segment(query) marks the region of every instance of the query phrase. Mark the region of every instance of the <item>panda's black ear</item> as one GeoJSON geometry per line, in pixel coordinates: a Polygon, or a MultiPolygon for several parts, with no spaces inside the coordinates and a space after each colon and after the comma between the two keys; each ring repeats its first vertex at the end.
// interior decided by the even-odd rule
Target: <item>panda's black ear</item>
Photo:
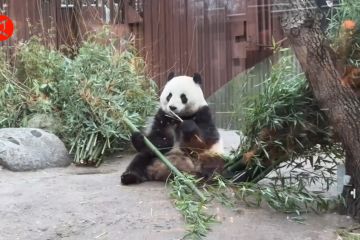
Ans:
{"type": "Polygon", "coordinates": [[[168,74],[167,81],[170,81],[173,77],[174,79],[175,73],[174,72],[171,72],[168,74]]]}
{"type": "Polygon", "coordinates": [[[194,73],[193,78],[194,82],[200,85],[201,83],[202,85],[202,79],[200,74],[198,73],[194,73]]]}

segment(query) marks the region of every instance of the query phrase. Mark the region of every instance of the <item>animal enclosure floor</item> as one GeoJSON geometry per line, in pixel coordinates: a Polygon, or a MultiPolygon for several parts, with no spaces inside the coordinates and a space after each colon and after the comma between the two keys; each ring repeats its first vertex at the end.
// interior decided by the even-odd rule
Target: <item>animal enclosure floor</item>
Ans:
{"type": "MultiPolygon", "coordinates": [[[[88,240],[92,239],[107,240],[135,240],[139,239],[158,240],[180,239],[185,233],[185,225],[181,216],[173,206],[169,197],[169,193],[163,183],[150,182],[134,186],[120,186],[120,176],[133,156],[125,156],[121,158],[114,157],[108,160],[98,169],[71,166],[67,168],[49,169],[33,172],[18,173],[5,170],[0,170],[0,240],[54,240],[59,239],[88,240]]],[[[217,206],[213,207],[218,219],[223,223],[214,224],[213,229],[205,239],[218,240],[246,239],[257,240],[336,240],[335,230],[340,227],[349,226],[352,222],[348,217],[334,214],[316,215],[306,215],[305,225],[289,221],[287,215],[278,213],[266,208],[256,209],[243,206],[236,212],[217,206]]]]}

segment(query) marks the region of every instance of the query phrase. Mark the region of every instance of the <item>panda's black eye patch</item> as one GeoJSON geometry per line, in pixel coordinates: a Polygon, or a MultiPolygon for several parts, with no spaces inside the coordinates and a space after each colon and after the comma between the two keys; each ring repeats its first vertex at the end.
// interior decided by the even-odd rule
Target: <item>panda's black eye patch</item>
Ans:
{"type": "Polygon", "coordinates": [[[183,104],[185,104],[189,101],[188,100],[185,94],[181,94],[180,97],[183,104]]]}
{"type": "Polygon", "coordinates": [[[170,98],[171,100],[172,94],[173,93],[169,93],[167,97],[166,98],[166,99],[169,103],[170,98]]]}

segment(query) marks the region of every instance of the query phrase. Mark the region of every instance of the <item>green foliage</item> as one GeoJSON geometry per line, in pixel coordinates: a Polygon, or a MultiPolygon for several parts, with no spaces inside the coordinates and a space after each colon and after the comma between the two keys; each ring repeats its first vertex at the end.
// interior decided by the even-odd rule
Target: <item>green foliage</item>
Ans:
{"type": "Polygon", "coordinates": [[[97,161],[106,149],[113,149],[122,145],[128,139],[130,132],[128,128],[123,121],[122,117],[125,116],[133,123],[137,126],[142,126],[146,117],[153,112],[156,102],[156,94],[154,85],[149,86],[149,81],[144,72],[139,72],[139,69],[135,67],[134,61],[142,61],[136,57],[134,49],[128,49],[120,54],[111,46],[105,46],[92,42],[85,42],[79,51],[79,53],[68,68],[68,73],[66,78],[60,82],[59,89],[67,99],[63,99],[62,102],[69,102],[73,104],[65,104],[61,107],[68,120],[65,126],[65,133],[72,136],[70,143],[75,154],[75,161],[80,162],[84,160],[91,161],[97,161]],[[77,128],[77,132],[73,131],[77,128]]]}
{"type": "Polygon", "coordinates": [[[182,184],[181,180],[177,177],[170,181],[171,192],[170,193],[176,207],[183,216],[187,226],[187,233],[183,239],[202,239],[211,230],[211,226],[216,222],[216,215],[211,214],[211,207],[219,203],[225,207],[236,210],[239,205],[244,204],[250,207],[259,207],[265,204],[277,211],[287,214],[292,221],[302,223],[305,219],[303,214],[312,211],[318,213],[326,212],[343,203],[343,198],[337,198],[327,197],[318,192],[310,191],[301,181],[294,184],[280,184],[275,181],[261,184],[257,183],[245,182],[236,183],[225,179],[221,176],[214,176],[211,184],[201,184],[201,181],[190,176],[186,177],[195,184],[204,192],[207,200],[203,201],[199,200],[186,185],[182,184]]]}
{"type": "MultiPolygon", "coordinates": [[[[193,193],[191,189],[186,185],[182,183],[181,179],[176,175],[173,180],[170,181],[171,192],[170,196],[174,199],[174,203],[178,211],[180,211],[184,218],[187,225],[187,233],[183,239],[200,239],[206,236],[211,226],[215,221],[214,217],[206,212],[206,202],[200,201],[193,193]]],[[[198,180],[196,180],[192,177],[187,175],[187,179],[195,183],[198,183],[198,180]]]]}
{"type": "Polygon", "coordinates": [[[339,6],[335,8],[332,9],[327,17],[328,18],[330,22],[329,26],[327,30],[329,39],[332,40],[336,39],[339,33],[339,31],[340,27],[345,20],[352,20],[358,23],[360,22],[360,17],[359,13],[360,9],[360,2],[356,1],[348,0],[340,0],[339,6]]]}
{"type": "Polygon", "coordinates": [[[330,209],[336,203],[342,203],[342,199],[329,198],[324,194],[335,181],[335,174],[337,165],[343,158],[343,149],[335,142],[332,130],[323,111],[319,106],[315,99],[303,73],[299,72],[297,65],[288,49],[282,49],[283,54],[277,63],[272,66],[272,70],[266,81],[259,86],[262,90],[259,94],[244,99],[241,107],[245,109],[244,126],[242,130],[243,136],[239,149],[230,156],[228,162],[228,168],[232,180],[223,182],[224,188],[216,191],[222,193],[220,198],[227,203],[240,200],[252,206],[259,206],[263,203],[280,212],[295,214],[294,221],[300,221],[304,217],[300,214],[310,211],[322,212],[330,209]],[[238,178],[242,175],[244,168],[248,171],[259,174],[251,182],[237,183],[238,178]],[[230,190],[232,194],[224,194],[230,190]]]}
{"type": "Polygon", "coordinates": [[[263,88],[263,92],[258,95],[245,100],[244,104],[246,108],[243,132],[249,139],[249,141],[253,141],[257,137],[259,132],[265,128],[272,129],[283,129],[290,126],[294,128],[298,126],[303,128],[307,127],[312,131],[316,131],[319,124],[324,124],[324,115],[320,112],[317,104],[312,95],[305,78],[302,72],[298,74],[291,56],[281,57],[278,63],[274,64],[270,75],[266,81],[261,84],[263,88]],[[317,123],[313,124],[314,118],[317,123]]]}
{"type": "Polygon", "coordinates": [[[145,72],[144,62],[139,57],[129,41],[123,41],[123,48],[120,52],[113,44],[108,32],[104,31],[99,35],[84,42],[74,59],[69,59],[60,52],[45,46],[39,38],[33,38],[18,47],[15,54],[15,66],[13,70],[6,61],[2,61],[5,67],[1,69],[0,110],[0,127],[14,127],[27,126],[27,122],[36,114],[46,113],[58,120],[62,126],[57,134],[62,138],[75,155],[74,163],[83,164],[100,164],[103,155],[108,151],[123,148],[129,138],[130,132],[123,120],[124,115],[138,127],[142,126],[146,117],[153,111],[156,104],[156,88],[145,72]]]}
{"type": "Polygon", "coordinates": [[[346,63],[360,67],[360,60],[359,62],[360,54],[360,2],[351,0],[341,0],[339,6],[331,10],[328,16],[329,22],[330,22],[327,31],[327,35],[334,48],[337,49],[339,54],[345,54],[345,56],[340,56],[346,58],[346,63]],[[354,21],[356,25],[354,30],[346,32],[342,27],[343,23],[348,20],[354,21]]]}
{"type": "Polygon", "coordinates": [[[42,44],[40,38],[34,37],[24,44],[19,45],[16,50],[16,55],[17,79],[23,82],[29,86],[32,86],[36,84],[46,84],[51,83],[58,82],[64,78],[64,57],[61,53],[42,44]]]}
{"type": "Polygon", "coordinates": [[[277,164],[283,161],[294,161],[300,158],[305,158],[313,163],[312,157],[316,154],[322,159],[333,153],[336,148],[332,148],[333,144],[332,139],[333,134],[325,115],[320,109],[303,74],[299,73],[293,60],[291,55],[281,57],[273,67],[271,73],[265,82],[261,84],[262,91],[260,94],[244,99],[242,106],[245,110],[244,123],[242,131],[246,137],[242,140],[241,146],[229,164],[231,170],[235,170],[239,161],[243,161],[244,154],[253,150],[253,156],[248,163],[248,167],[277,164]],[[326,156],[320,155],[326,152],[326,156]]]}
{"type": "Polygon", "coordinates": [[[56,102],[58,97],[57,92],[57,83],[64,79],[65,74],[64,67],[64,56],[59,52],[53,49],[49,49],[42,44],[40,39],[34,37],[24,44],[19,46],[15,54],[16,60],[16,79],[23,84],[28,89],[24,96],[26,99],[26,110],[31,113],[51,113],[57,110],[56,102]]]}
{"type": "MultiPolygon", "coordinates": [[[[360,233],[356,232],[352,232],[354,231],[351,229],[349,230],[341,230],[337,231],[338,237],[337,239],[340,240],[360,240],[360,233]]],[[[359,227],[358,225],[356,229],[359,229],[359,227]]]]}
{"type": "Polygon", "coordinates": [[[343,200],[340,198],[336,199],[327,197],[317,193],[309,191],[300,181],[293,185],[283,184],[279,184],[272,182],[260,184],[248,182],[235,183],[224,179],[219,176],[215,178],[216,182],[207,188],[208,194],[225,206],[234,208],[240,201],[251,207],[260,207],[262,203],[265,203],[272,208],[277,211],[289,214],[295,214],[294,219],[299,220],[302,218],[301,214],[306,212],[313,211],[318,213],[327,211],[343,200]]]}
{"type": "Polygon", "coordinates": [[[1,62],[0,75],[0,127],[7,127],[16,126],[20,124],[23,115],[25,115],[26,110],[26,106],[24,105],[25,99],[25,95],[30,89],[21,82],[16,79],[14,70],[9,63],[6,58],[2,48],[0,51],[1,62]]]}

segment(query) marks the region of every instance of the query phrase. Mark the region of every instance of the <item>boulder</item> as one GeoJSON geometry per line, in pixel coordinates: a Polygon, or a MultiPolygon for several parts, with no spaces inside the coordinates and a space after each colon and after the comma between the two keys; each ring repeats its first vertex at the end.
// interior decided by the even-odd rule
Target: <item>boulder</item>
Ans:
{"type": "Polygon", "coordinates": [[[48,132],[50,132],[56,134],[58,133],[61,127],[61,120],[57,117],[51,114],[35,114],[28,120],[27,124],[25,124],[26,127],[31,128],[37,128],[42,129],[48,132]]]}
{"type": "Polygon", "coordinates": [[[64,167],[71,164],[71,159],[67,150],[64,144],[56,135],[37,128],[4,128],[0,130],[0,163],[3,167],[13,171],[25,171],[41,169],[53,167],[64,167]]]}

